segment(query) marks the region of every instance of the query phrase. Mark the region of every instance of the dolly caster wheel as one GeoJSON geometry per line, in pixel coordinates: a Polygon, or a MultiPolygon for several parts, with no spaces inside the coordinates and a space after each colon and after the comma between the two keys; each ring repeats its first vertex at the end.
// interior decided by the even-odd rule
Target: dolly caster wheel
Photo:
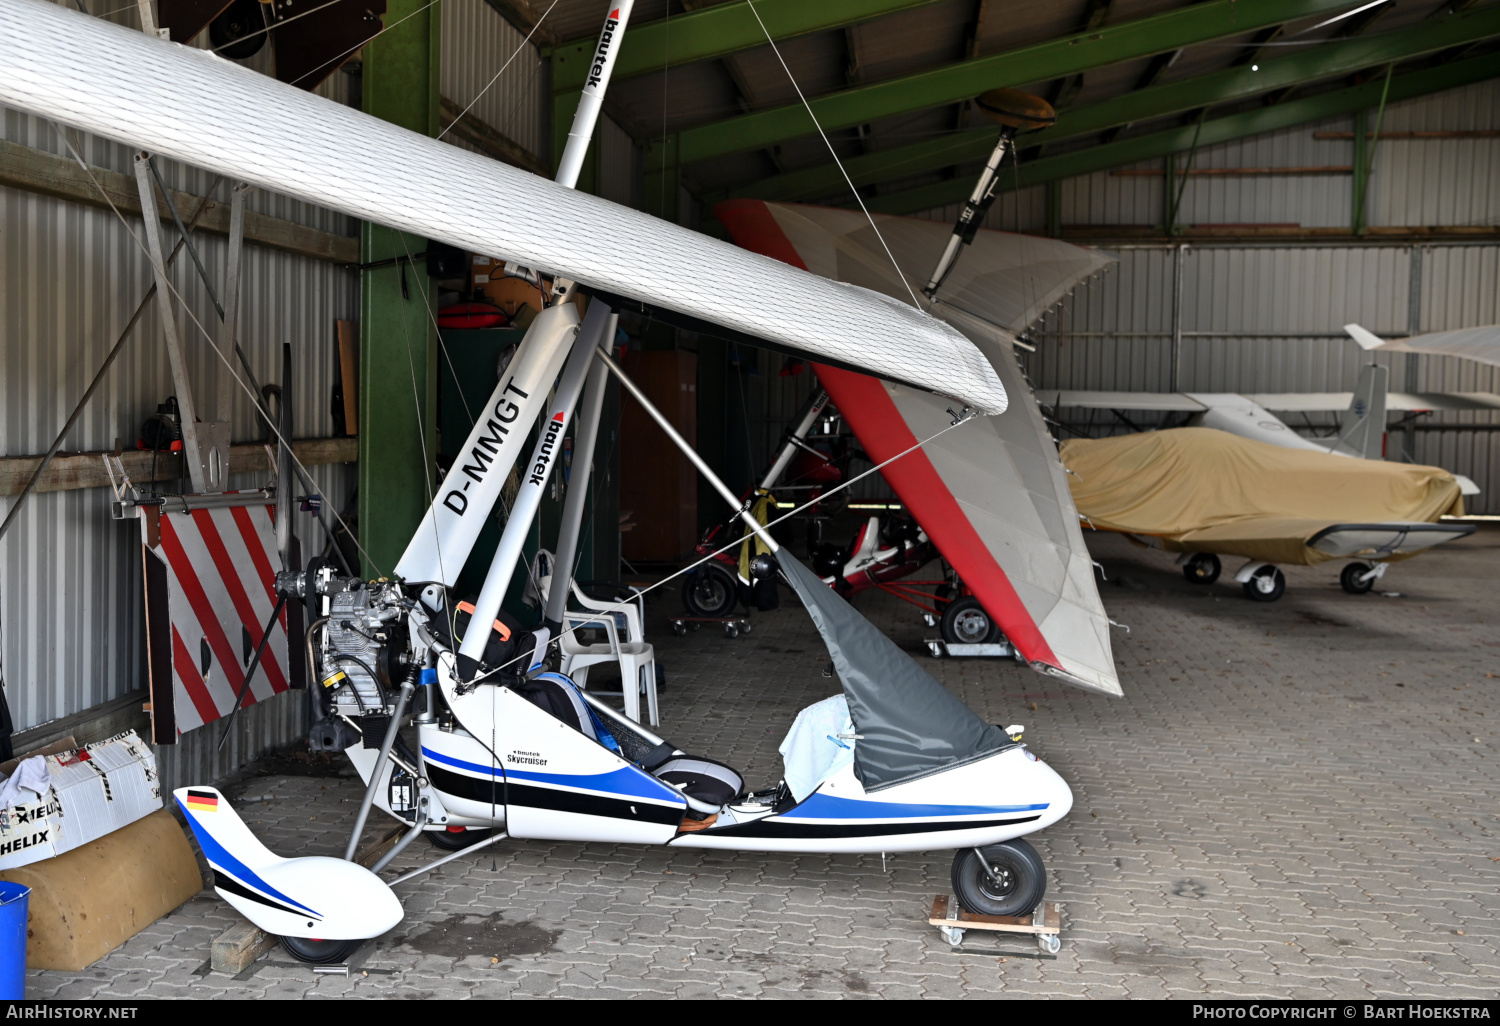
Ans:
{"type": "Polygon", "coordinates": [[[682,637],[687,633],[686,625],[680,622],[676,622],[672,624],[672,629],[675,636],[682,637]]]}
{"type": "Polygon", "coordinates": [[[752,628],[752,624],[746,621],[739,624],[739,629],[741,633],[747,634],[751,633],[752,628]]]}
{"type": "Polygon", "coordinates": [[[739,631],[734,624],[726,624],[724,629],[725,637],[732,639],[737,638],[739,634],[739,631]]]}
{"type": "Polygon", "coordinates": [[[1061,945],[1060,937],[1055,934],[1040,934],[1037,938],[1039,948],[1042,952],[1054,955],[1059,952],[1061,945]]]}
{"type": "Polygon", "coordinates": [[[284,950],[298,961],[311,964],[333,964],[343,962],[363,943],[363,939],[345,940],[328,940],[297,938],[282,935],[279,939],[284,950]]]}
{"type": "Polygon", "coordinates": [[[951,947],[958,948],[962,943],[965,931],[959,928],[947,927],[940,927],[940,931],[945,939],[951,947]]]}

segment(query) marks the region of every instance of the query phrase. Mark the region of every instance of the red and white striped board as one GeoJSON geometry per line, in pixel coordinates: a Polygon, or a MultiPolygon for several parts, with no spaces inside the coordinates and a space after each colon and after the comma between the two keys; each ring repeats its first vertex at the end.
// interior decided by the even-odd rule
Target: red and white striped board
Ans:
{"type": "MultiPolygon", "coordinates": [[[[262,632],[276,602],[274,579],[280,563],[274,540],[273,507],[258,501],[244,506],[176,512],[141,507],[154,742],[174,744],[178,736],[226,715],[232,710],[262,632]]],[[[288,647],[288,635],[301,641],[301,606],[290,602],[271,629],[271,637],[242,704],[246,707],[294,687],[304,687],[303,661],[288,647]]]]}

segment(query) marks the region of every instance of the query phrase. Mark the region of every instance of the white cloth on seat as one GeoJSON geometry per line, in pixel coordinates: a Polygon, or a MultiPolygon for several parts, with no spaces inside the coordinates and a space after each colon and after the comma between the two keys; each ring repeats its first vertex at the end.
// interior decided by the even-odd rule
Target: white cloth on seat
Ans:
{"type": "Polygon", "coordinates": [[[0,808],[7,808],[25,802],[30,802],[47,793],[50,786],[50,774],[44,756],[35,756],[21,761],[12,775],[0,782],[0,808]],[[25,795],[25,791],[33,792],[33,795],[25,795]]]}
{"type": "Polygon", "coordinates": [[[784,760],[784,780],[798,803],[817,790],[821,783],[851,763],[854,756],[854,728],[845,696],[840,694],[803,708],[778,749],[784,760]]]}

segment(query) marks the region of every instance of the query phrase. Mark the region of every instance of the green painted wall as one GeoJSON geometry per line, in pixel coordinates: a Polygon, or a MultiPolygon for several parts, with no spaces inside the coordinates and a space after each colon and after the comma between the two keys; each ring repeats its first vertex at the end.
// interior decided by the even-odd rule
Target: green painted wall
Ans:
{"type": "MultiPolygon", "coordinates": [[[[428,311],[429,281],[422,261],[402,262],[361,272],[359,414],[359,538],[367,554],[362,571],[367,578],[391,572],[426,510],[433,487],[436,455],[436,335],[428,311]]],[[[423,8],[420,0],[390,0],[384,24],[395,27],[364,47],[362,84],[364,112],[427,135],[435,135],[439,127],[439,5],[423,8]]],[[[367,263],[422,253],[427,241],[366,222],[362,229],[362,260],[367,263]]]]}

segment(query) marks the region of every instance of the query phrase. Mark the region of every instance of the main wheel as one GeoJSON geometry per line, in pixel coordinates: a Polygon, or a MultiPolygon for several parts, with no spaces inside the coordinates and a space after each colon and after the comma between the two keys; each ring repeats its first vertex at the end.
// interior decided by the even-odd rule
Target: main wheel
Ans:
{"type": "Polygon", "coordinates": [[[433,846],[445,851],[459,851],[479,843],[489,838],[493,833],[492,829],[456,827],[450,826],[441,831],[426,831],[425,836],[433,846]]]}
{"type": "Polygon", "coordinates": [[[1375,565],[1357,562],[1348,563],[1340,572],[1340,584],[1347,593],[1356,595],[1365,594],[1372,590],[1377,579],[1373,576],[1360,580],[1373,569],[1375,565]]]}
{"type": "Polygon", "coordinates": [[[363,943],[363,939],[343,940],[329,940],[298,938],[287,936],[280,936],[280,942],[284,950],[298,961],[313,964],[328,964],[344,962],[363,943]]]}
{"type": "Polygon", "coordinates": [[[1046,886],[1045,867],[1036,850],[1024,838],[984,847],[984,860],[996,874],[992,878],[973,849],[963,849],[956,854],[952,868],[952,881],[956,897],[967,911],[980,915],[1020,916],[1031,912],[1043,899],[1046,886]]]}
{"type": "Polygon", "coordinates": [[[1265,566],[1257,570],[1243,585],[1244,593],[1252,600],[1262,602],[1273,602],[1281,597],[1286,587],[1286,581],[1283,573],[1277,567],[1265,566]]]}
{"type": "Polygon", "coordinates": [[[1194,555],[1182,565],[1182,569],[1185,577],[1191,583],[1207,585],[1217,580],[1221,572],[1221,562],[1216,555],[1209,553],[1199,553],[1194,555]]]}
{"type": "Polygon", "coordinates": [[[940,626],[943,639],[951,644],[992,644],[1001,641],[1001,633],[998,626],[976,598],[966,597],[949,603],[943,614],[940,626]]]}
{"type": "Polygon", "coordinates": [[[707,562],[687,576],[682,589],[682,600],[685,607],[692,616],[713,618],[730,616],[736,606],[738,580],[732,572],[716,562],[707,562]]]}

